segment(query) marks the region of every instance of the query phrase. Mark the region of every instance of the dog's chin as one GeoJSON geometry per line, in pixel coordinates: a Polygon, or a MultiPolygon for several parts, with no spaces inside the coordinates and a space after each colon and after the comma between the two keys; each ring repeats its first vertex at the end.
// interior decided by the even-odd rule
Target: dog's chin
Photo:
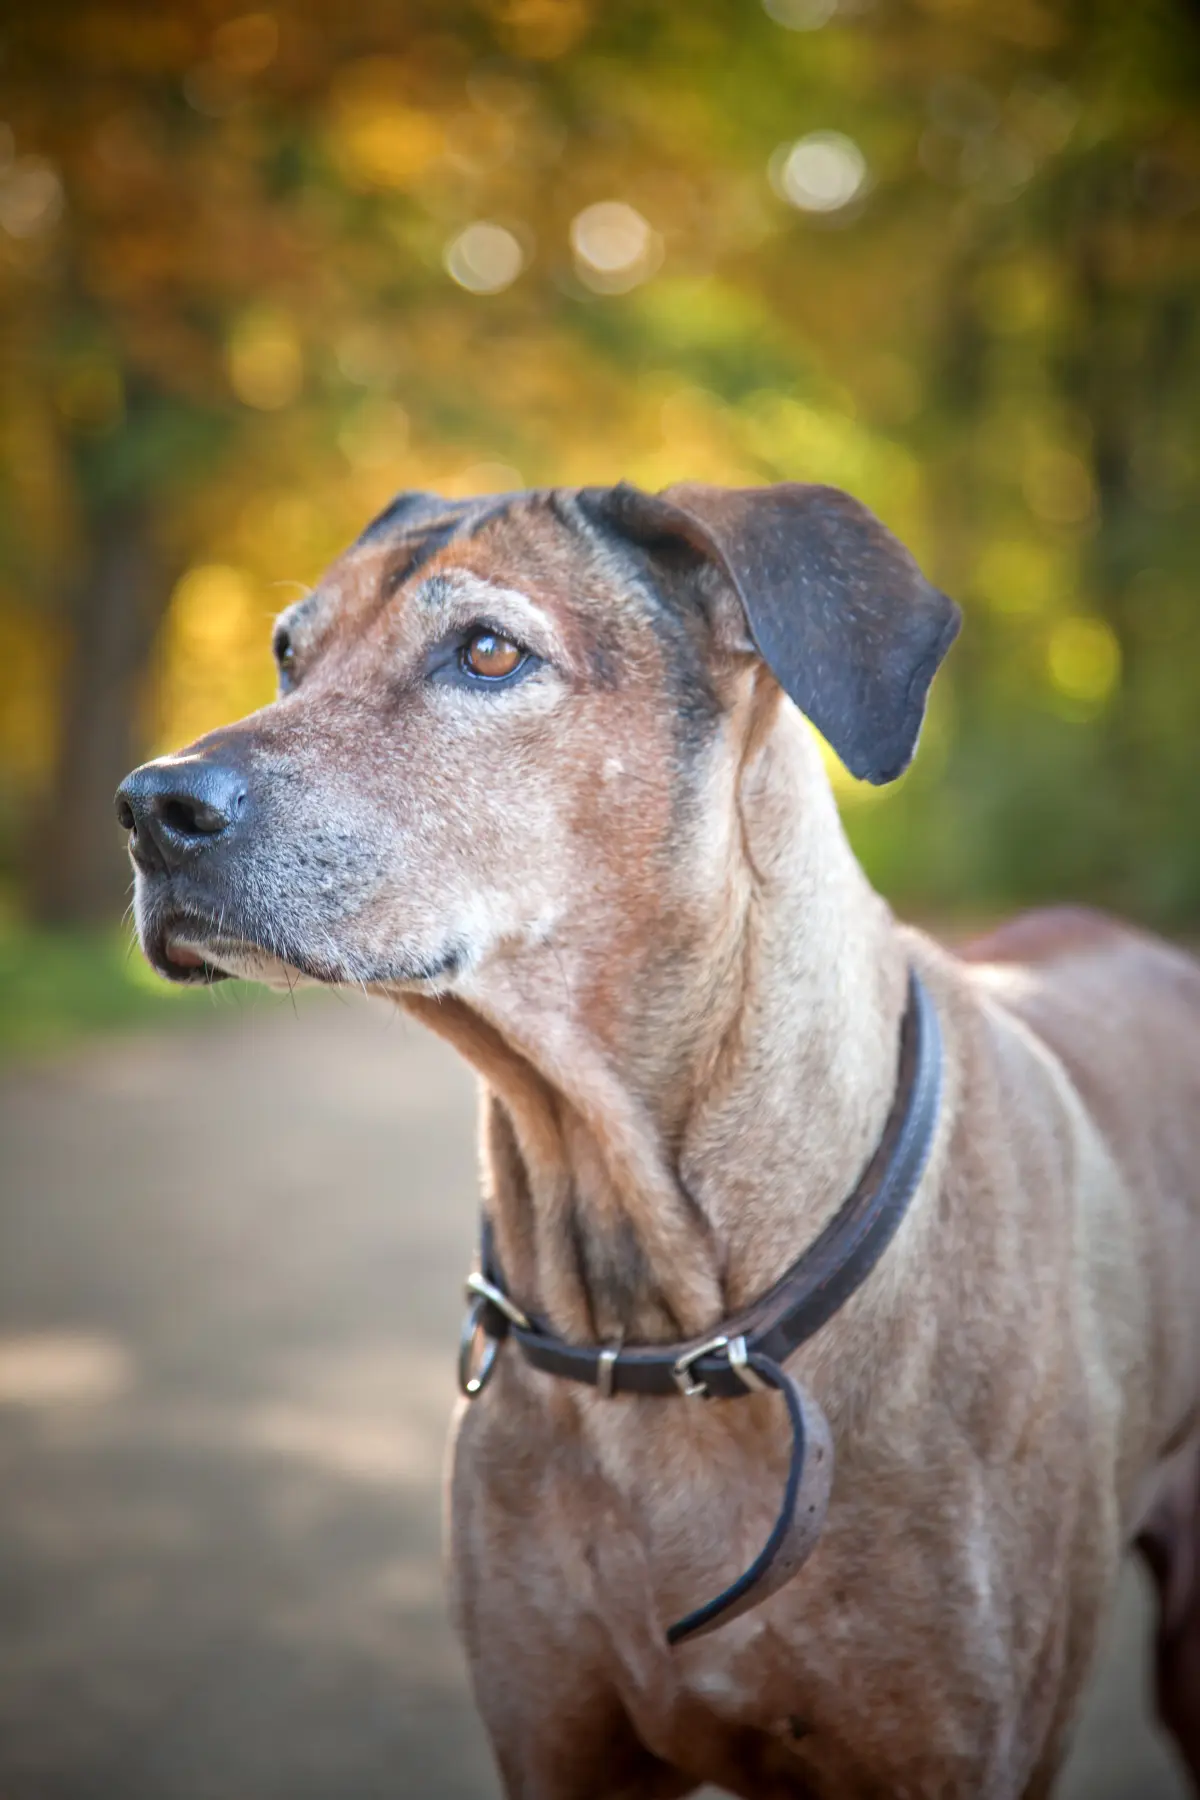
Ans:
{"type": "Polygon", "coordinates": [[[444,992],[461,972],[468,959],[458,945],[431,956],[399,954],[372,966],[354,958],[354,966],[320,965],[295,953],[295,961],[243,938],[216,934],[192,918],[170,918],[142,930],[142,948],[153,969],[167,980],[181,985],[209,985],[227,979],[241,979],[290,993],[300,986],[349,986],[396,995],[406,992],[444,992]]]}
{"type": "Polygon", "coordinates": [[[239,979],[256,983],[280,991],[293,991],[299,985],[330,985],[325,978],[249,944],[239,943],[206,943],[200,946],[185,942],[176,945],[176,951],[198,957],[205,972],[201,979],[208,980],[239,979]]]}
{"type": "Polygon", "coordinates": [[[143,954],[157,974],[177,985],[211,985],[234,977],[284,989],[293,989],[301,982],[314,980],[313,972],[291,966],[281,958],[241,938],[215,934],[202,922],[187,916],[151,917],[139,920],[139,933],[143,954]]]}

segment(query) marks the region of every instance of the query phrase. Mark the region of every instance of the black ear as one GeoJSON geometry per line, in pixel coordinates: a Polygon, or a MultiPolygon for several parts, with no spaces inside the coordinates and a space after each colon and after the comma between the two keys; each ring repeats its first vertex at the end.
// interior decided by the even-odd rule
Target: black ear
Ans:
{"type": "MultiPolygon", "coordinates": [[[[758,489],[726,489],[683,483],[652,497],[624,483],[603,495],[602,510],[613,525],[652,551],[656,542],[682,539],[725,576],[741,606],[751,640],[786,693],[818,728],[853,774],[877,784],[894,780],[914,754],[931,681],[960,626],[958,607],[926,581],[911,555],[865,506],[834,488],[789,483],[758,489]]],[[[592,489],[586,497],[595,505],[602,497],[592,489]]]]}
{"type": "Polygon", "coordinates": [[[493,502],[479,499],[448,499],[431,492],[415,490],[400,493],[365,528],[357,541],[361,546],[387,537],[400,541],[410,539],[417,543],[428,536],[446,541],[476,515],[486,510],[493,502]]]}

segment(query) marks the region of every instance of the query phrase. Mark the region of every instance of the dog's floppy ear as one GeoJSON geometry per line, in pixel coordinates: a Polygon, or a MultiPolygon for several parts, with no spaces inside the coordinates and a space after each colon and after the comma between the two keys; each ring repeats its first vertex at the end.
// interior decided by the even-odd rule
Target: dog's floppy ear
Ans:
{"type": "Polygon", "coordinates": [[[894,780],[914,754],[931,680],[959,629],[957,606],[925,580],[912,556],[867,508],[843,492],[829,487],[788,483],[757,489],[728,489],[683,483],[651,496],[624,483],[610,490],[589,490],[585,498],[621,532],[650,550],[682,540],[724,575],[739,603],[751,640],[786,693],[818,728],[852,773],[876,784],[894,780]]]}

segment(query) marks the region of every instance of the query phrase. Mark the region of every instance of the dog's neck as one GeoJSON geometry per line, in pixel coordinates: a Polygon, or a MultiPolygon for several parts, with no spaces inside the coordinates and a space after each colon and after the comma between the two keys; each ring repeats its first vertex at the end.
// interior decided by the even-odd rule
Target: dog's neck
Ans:
{"type": "Polygon", "coordinates": [[[709,819],[725,820],[725,840],[704,846],[703,858],[719,879],[686,879],[688,894],[672,912],[666,946],[644,930],[580,951],[567,932],[555,955],[525,956],[509,977],[482,984],[478,996],[412,1002],[412,1010],[471,1059],[485,1079],[485,1197],[507,1283],[516,1297],[575,1340],[662,1341],[699,1333],[767,1287],[804,1248],[856,1182],[882,1131],[894,1095],[899,1027],[906,991],[906,963],[889,912],[868,885],[843,835],[816,745],[802,722],[770,700],[731,727],[742,734],[720,766],[709,819]]]}

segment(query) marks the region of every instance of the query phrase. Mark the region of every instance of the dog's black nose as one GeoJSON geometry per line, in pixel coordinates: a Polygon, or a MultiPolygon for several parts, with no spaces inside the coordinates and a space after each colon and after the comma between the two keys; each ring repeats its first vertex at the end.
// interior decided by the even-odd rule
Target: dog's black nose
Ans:
{"type": "Polygon", "coordinates": [[[117,818],[131,834],[131,851],[144,866],[173,868],[190,855],[215,843],[243,816],[247,799],[246,777],[236,769],[195,757],[151,762],[134,771],[121,785],[116,796],[117,818]]]}

